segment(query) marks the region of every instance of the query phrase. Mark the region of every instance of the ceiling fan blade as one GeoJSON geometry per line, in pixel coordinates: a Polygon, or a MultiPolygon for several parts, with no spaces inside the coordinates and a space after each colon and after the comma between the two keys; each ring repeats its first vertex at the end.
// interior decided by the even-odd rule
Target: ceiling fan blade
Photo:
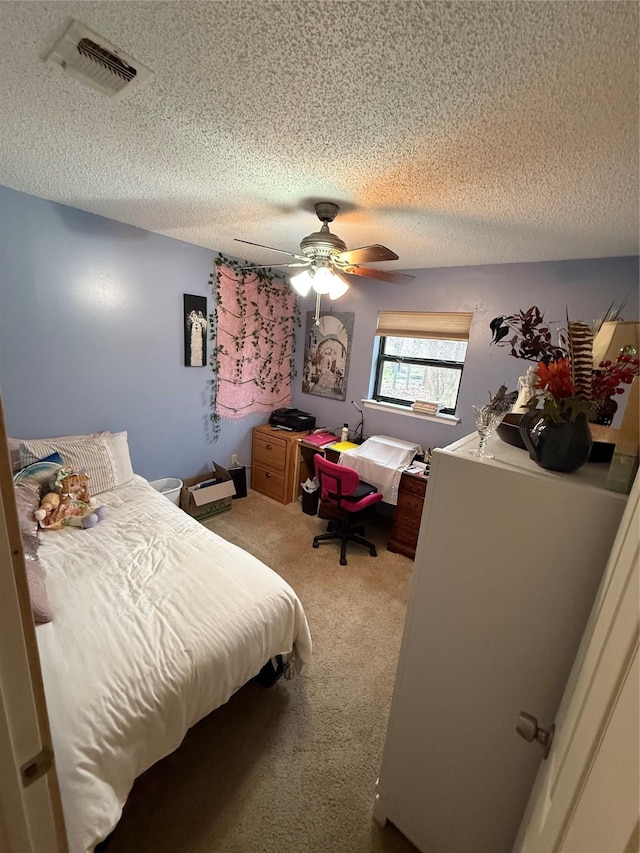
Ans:
{"type": "Polygon", "coordinates": [[[236,241],[262,248],[267,249],[291,256],[300,260],[309,260],[304,256],[300,255],[283,250],[255,243],[251,241],[243,240],[238,238],[234,238],[236,241]]]}
{"type": "Polygon", "coordinates": [[[257,265],[251,264],[247,266],[241,267],[238,269],[245,271],[250,270],[265,269],[269,269],[273,267],[292,267],[300,268],[309,266],[311,264],[309,262],[305,263],[297,262],[286,263],[274,262],[267,265],[257,265]]]}
{"type": "Polygon", "coordinates": [[[395,284],[405,284],[415,279],[415,276],[382,270],[361,266],[346,267],[343,271],[350,274],[377,279],[395,284]]]}
{"type": "Polygon", "coordinates": [[[390,260],[398,260],[398,255],[389,249],[379,244],[376,244],[360,248],[346,251],[340,253],[336,256],[336,260],[340,263],[356,264],[363,263],[371,263],[390,260]]]}

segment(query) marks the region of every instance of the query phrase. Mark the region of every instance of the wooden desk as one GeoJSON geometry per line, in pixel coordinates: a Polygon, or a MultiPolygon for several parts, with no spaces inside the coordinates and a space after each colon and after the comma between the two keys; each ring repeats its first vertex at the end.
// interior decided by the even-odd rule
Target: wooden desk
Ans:
{"type": "MultiPolygon", "coordinates": [[[[394,510],[391,534],[387,544],[388,550],[402,554],[414,560],[422,515],[423,504],[428,480],[424,477],[403,472],[398,489],[398,500],[394,510]]],[[[300,441],[299,481],[303,482],[308,478],[313,478],[315,472],[313,457],[318,453],[337,464],[341,452],[332,449],[331,445],[321,448],[309,446],[300,441]]],[[[340,516],[335,509],[321,501],[318,512],[319,517],[326,520],[334,520],[340,516]]]]}
{"type": "MultiPolygon", "coordinates": [[[[337,464],[341,451],[334,450],[330,445],[323,448],[305,445],[300,440],[309,432],[291,432],[273,429],[268,423],[253,428],[252,445],[252,465],[251,488],[283,504],[289,504],[301,495],[301,483],[315,476],[314,456],[319,453],[337,464]]],[[[392,532],[387,545],[389,551],[398,552],[414,560],[427,482],[425,478],[404,472],[400,480],[397,505],[394,509],[392,532]]],[[[337,515],[333,508],[325,507],[321,501],[318,516],[326,520],[336,519],[337,515]]]]}
{"type": "Polygon", "coordinates": [[[394,511],[392,531],[387,545],[389,551],[400,553],[414,560],[421,521],[424,499],[428,482],[427,478],[414,474],[410,474],[405,471],[401,477],[398,492],[398,500],[394,511]]]}

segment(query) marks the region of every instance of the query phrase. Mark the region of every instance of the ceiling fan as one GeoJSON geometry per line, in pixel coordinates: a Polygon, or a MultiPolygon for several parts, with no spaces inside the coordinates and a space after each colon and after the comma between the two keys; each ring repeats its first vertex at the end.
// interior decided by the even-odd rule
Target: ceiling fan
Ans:
{"type": "Polygon", "coordinates": [[[334,221],[340,206],[331,202],[319,202],[314,205],[316,214],[322,223],[321,229],[303,238],[300,244],[300,254],[290,252],[235,238],[240,242],[288,255],[295,259],[287,263],[258,266],[252,265],[250,269],[278,266],[301,268],[301,272],[291,276],[291,284],[301,296],[306,296],[312,288],[316,294],[316,325],[319,321],[320,298],[325,293],[333,300],[345,294],[351,285],[344,274],[373,278],[395,284],[402,284],[413,280],[415,276],[371,268],[362,264],[398,260],[398,255],[384,246],[375,244],[348,251],[346,245],[336,234],[330,232],[328,223],[334,221]]]}

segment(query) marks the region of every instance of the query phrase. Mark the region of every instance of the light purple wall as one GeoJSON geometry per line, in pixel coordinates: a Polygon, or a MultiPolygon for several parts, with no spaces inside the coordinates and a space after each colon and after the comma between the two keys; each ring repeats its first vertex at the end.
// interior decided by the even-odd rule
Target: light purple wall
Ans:
{"type": "MultiPolygon", "coordinates": [[[[359,423],[359,414],[349,403],[369,396],[376,321],[378,310],[445,311],[469,311],[474,313],[457,411],[462,423],[453,427],[365,408],[365,435],[384,434],[419,442],[423,447],[442,447],[474,431],[471,404],[487,402],[489,390],[494,393],[503,382],[513,389],[530,363],[510,357],[508,350],[490,346],[489,322],[496,316],[510,314],[535,304],[543,311],[547,320],[563,325],[568,310],[571,318],[590,323],[607,309],[612,301],[628,300],[624,319],[638,320],[638,257],[600,259],[419,270],[411,285],[398,286],[361,278],[356,281],[347,295],[334,303],[324,297],[322,311],[355,311],[355,321],[346,399],[344,403],[302,393],[299,378],[292,404],[317,416],[318,425],[339,429],[346,420],[353,430],[359,423]]],[[[302,369],[306,313],[314,309],[314,299],[308,297],[301,302],[302,320],[296,350],[299,377],[302,369]]]]}
{"type": "MultiPolygon", "coordinates": [[[[223,421],[220,439],[212,444],[208,431],[209,369],[183,367],[182,293],[206,295],[210,311],[213,307],[208,281],[216,253],[87,213],[0,187],[0,384],[9,436],[32,437],[107,429],[128,431],[134,470],[150,479],[166,476],[186,477],[209,470],[210,459],[229,465],[231,453],[238,452],[242,463],[250,464],[252,426],[265,420],[261,416],[240,421],[223,421]]],[[[462,424],[452,428],[410,418],[365,410],[365,434],[384,433],[419,441],[423,446],[443,446],[474,430],[470,405],[483,400],[503,382],[514,386],[525,364],[489,346],[488,322],[495,316],[537,303],[548,319],[562,321],[567,307],[574,318],[589,321],[600,314],[612,301],[630,297],[625,319],[638,319],[638,258],[421,270],[413,284],[401,288],[360,278],[346,297],[333,304],[334,310],[356,312],[347,401],[342,403],[300,393],[305,313],[313,308],[311,299],[301,300],[303,323],[298,335],[296,357],[298,368],[292,404],[315,414],[319,424],[337,428],[345,421],[355,428],[359,417],[348,401],[368,396],[376,317],[379,309],[473,311],[475,315],[459,403],[462,424]]]]}
{"type": "Polygon", "coordinates": [[[231,453],[239,451],[241,461],[250,462],[250,421],[223,422],[220,440],[210,443],[208,429],[210,369],[184,367],[182,319],[184,293],[208,296],[209,311],[214,305],[208,284],[214,252],[71,208],[0,187],[0,383],[8,434],[17,437],[33,437],[102,430],[127,430],[134,470],[150,479],[168,476],[187,477],[209,470],[210,459],[229,465],[231,453]]]}

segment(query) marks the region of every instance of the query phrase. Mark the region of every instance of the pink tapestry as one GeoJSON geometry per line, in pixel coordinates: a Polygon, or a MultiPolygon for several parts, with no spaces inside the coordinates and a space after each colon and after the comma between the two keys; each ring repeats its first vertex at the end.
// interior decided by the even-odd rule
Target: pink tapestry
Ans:
{"type": "Polygon", "coordinates": [[[216,346],[218,363],[215,413],[224,418],[240,418],[252,413],[270,413],[274,409],[287,405],[290,401],[296,303],[295,296],[285,281],[248,272],[236,272],[226,265],[216,266],[217,290],[216,321],[216,346]]]}

